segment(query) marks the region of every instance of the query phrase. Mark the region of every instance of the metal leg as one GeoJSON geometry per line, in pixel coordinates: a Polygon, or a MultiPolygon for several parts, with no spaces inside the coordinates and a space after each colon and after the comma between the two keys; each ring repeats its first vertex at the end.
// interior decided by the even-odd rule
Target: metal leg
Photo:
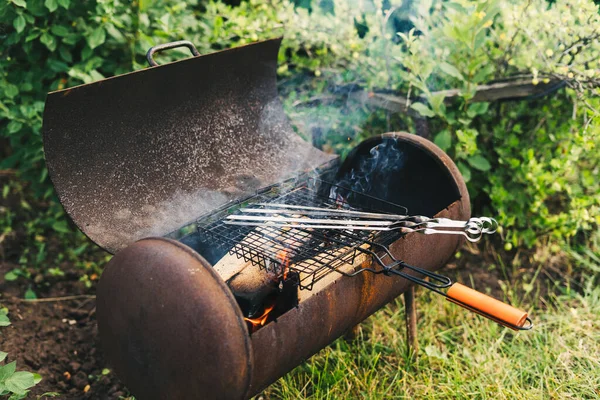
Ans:
{"type": "Polygon", "coordinates": [[[343,337],[344,339],[347,343],[351,343],[356,340],[357,337],[359,332],[359,325],[361,324],[357,324],[346,332],[343,337]]]}
{"type": "Polygon", "coordinates": [[[404,293],[405,309],[405,319],[407,331],[407,350],[409,357],[414,359],[416,362],[418,351],[417,328],[416,320],[417,321],[416,309],[416,305],[414,300],[415,288],[416,287],[412,286],[404,293]]]}

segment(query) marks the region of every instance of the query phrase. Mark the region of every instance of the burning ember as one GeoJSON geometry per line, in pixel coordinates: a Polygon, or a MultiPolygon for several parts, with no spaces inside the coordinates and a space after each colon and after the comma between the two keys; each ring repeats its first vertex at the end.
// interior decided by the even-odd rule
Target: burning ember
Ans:
{"type": "Polygon", "coordinates": [[[280,261],[281,265],[283,268],[283,280],[285,281],[287,278],[289,270],[290,262],[291,261],[289,255],[288,251],[286,249],[279,251],[276,256],[276,258],[280,261]]]}
{"type": "MultiPolygon", "coordinates": [[[[251,332],[255,332],[259,327],[263,326],[267,323],[268,319],[275,307],[277,297],[275,296],[270,303],[270,305],[265,306],[263,313],[258,317],[253,318],[245,317],[244,320],[248,322],[251,328],[251,332]]],[[[288,250],[284,249],[276,253],[276,258],[281,264],[283,270],[282,273],[282,280],[280,284],[280,291],[283,286],[283,281],[287,280],[291,261],[288,250]]]]}
{"type": "Polygon", "coordinates": [[[249,317],[244,317],[244,320],[250,324],[250,332],[253,333],[266,324],[271,316],[276,317],[281,314],[281,306],[287,309],[297,304],[297,282],[287,282],[289,278],[294,278],[294,273],[290,271],[291,259],[289,250],[284,249],[277,252],[275,257],[282,266],[282,275],[277,279],[279,282],[279,290],[276,294],[272,294],[266,297],[263,302],[264,306],[264,310],[260,316],[251,318],[249,317]],[[277,306],[277,310],[273,312],[277,306]]]}
{"type": "Polygon", "coordinates": [[[263,326],[265,325],[268,319],[269,315],[274,308],[275,306],[275,302],[272,303],[272,304],[266,307],[262,315],[258,317],[254,318],[246,318],[245,316],[244,320],[251,324],[251,332],[254,332],[258,327],[263,326]]]}

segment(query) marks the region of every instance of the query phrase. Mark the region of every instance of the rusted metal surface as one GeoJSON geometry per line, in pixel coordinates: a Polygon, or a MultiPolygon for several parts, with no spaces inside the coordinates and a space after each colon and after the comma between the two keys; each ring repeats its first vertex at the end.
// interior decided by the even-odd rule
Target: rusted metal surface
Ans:
{"type": "Polygon", "coordinates": [[[101,339],[106,356],[118,375],[138,399],[241,399],[246,397],[252,373],[252,351],[246,324],[231,292],[209,264],[194,251],[178,242],[160,238],[152,238],[139,241],[120,252],[109,262],[98,285],[97,302],[97,315],[101,339]]]}
{"type": "MultiPolygon", "coordinates": [[[[270,384],[327,345],[409,288],[409,281],[396,276],[387,276],[364,273],[353,277],[342,277],[303,302],[296,308],[290,311],[251,336],[255,369],[249,395],[255,395],[270,384]]],[[[391,245],[391,250],[396,258],[428,270],[439,270],[454,253],[463,240],[456,237],[446,236],[428,236],[416,234],[410,234],[391,245]]],[[[430,142],[418,137],[401,133],[389,134],[401,141],[405,141],[426,151],[436,162],[439,167],[439,172],[446,176],[460,198],[436,214],[436,216],[462,220],[470,218],[470,206],[468,193],[464,181],[457,168],[447,155],[430,142]]]]}
{"type": "Polygon", "coordinates": [[[276,64],[280,38],[180,61],[48,94],[44,116],[44,147],[49,173],[64,208],[81,230],[100,246],[113,253],[140,238],[165,235],[226,202],[329,161],[333,157],[316,149],[294,133],[283,111],[276,89],[276,64]]]}

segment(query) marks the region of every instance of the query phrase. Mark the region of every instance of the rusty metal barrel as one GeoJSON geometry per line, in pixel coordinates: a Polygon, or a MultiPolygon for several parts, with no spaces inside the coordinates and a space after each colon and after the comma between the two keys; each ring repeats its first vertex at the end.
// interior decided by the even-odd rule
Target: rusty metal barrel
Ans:
{"type": "MultiPolygon", "coordinates": [[[[202,392],[202,398],[247,398],[256,394],[405,291],[410,285],[403,278],[365,273],[352,277],[341,276],[289,311],[253,334],[249,333],[242,314],[225,282],[213,270],[210,264],[192,249],[178,242],[163,238],[149,238],[137,242],[116,254],[106,268],[99,284],[97,311],[101,337],[108,358],[121,378],[132,392],[141,399],[190,399],[202,392]]],[[[460,242],[458,238],[439,235],[432,237],[410,234],[391,245],[391,251],[399,259],[429,270],[438,270],[452,256],[460,242]]],[[[418,148],[438,166],[436,178],[431,170],[427,173],[431,179],[444,179],[459,193],[459,198],[439,211],[436,215],[456,219],[467,219],[470,213],[468,195],[463,181],[452,161],[431,143],[412,135],[392,134],[396,138],[418,148]]],[[[373,146],[381,136],[362,145],[373,146]]]]}

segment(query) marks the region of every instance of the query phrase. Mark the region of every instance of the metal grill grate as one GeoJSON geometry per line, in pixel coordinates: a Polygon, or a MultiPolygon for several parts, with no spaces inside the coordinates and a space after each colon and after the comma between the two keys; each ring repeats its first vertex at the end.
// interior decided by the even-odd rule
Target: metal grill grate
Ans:
{"type": "Polygon", "coordinates": [[[271,271],[285,278],[289,271],[298,272],[300,288],[310,290],[317,281],[333,271],[349,275],[340,271],[341,267],[354,264],[357,254],[365,253],[374,256],[373,247],[377,247],[376,251],[383,249],[402,235],[396,232],[347,231],[314,229],[297,229],[270,227],[253,227],[229,225],[224,223],[224,218],[229,215],[239,213],[240,208],[250,205],[254,208],[265,208],[269,206],[258,203],[279,203],[335,209],[347,209],[378,212],[388,212],[407,215],[406,208],[320,180],[310,179],[299,186],[292,188],[284,186],[274,187],[197,222],[199,232],[210,237],[216,245],[225,247],[231,254],[271,271]]]}

